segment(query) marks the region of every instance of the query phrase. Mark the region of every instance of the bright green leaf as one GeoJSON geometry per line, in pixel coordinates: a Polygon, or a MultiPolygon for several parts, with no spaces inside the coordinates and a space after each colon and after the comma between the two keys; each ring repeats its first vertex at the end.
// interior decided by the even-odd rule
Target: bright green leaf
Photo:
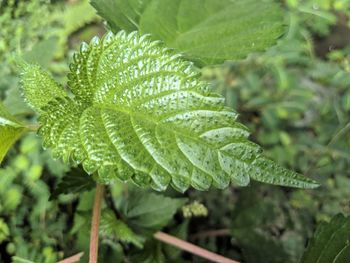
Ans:
{"type": "Polygon", "coordinates": [[[170,184],[180,191],[185,191],[190,185],[201,190],[206,190],[212,185],[218,188],[225,188],[231,183],[242,186],[249,184],[250,178],[263,182],[288,186],[308,188],[316,187],[317,183],[307,178],[285,169],[262,157],[260,147],[248,140],[249,133],[246,127],[236,121],[238,115],[231,109],[226,107],[222,97],[211,92],[209,84],[201,81],[192,64],[181,59],[178,55],[143,36],[121,32],[117,35],[109,34],[101,40],[94,38],[90,44],[83,44],[79,53],[75,54],[70,69],[68,85],[73,96],[68,95],[49,75],[36,66],[26,68],[22,77],[23,88],[26,99],[41,115],[39,119],[41,126],[39,133],[43,136],[44,146],[52,148],[53,154],[67,162],[81,163],[88,174],[96,173],[98,181],[108,183],[118,177],[122,180],[132,179],[137,185],[144,186],[150,185],[157,190],[164,190],[170,184]]]}
{"type": "Polygon", "coordinates": [[[328,223],[321,223],[318,227],[305,252],[300,262],[301,263],[345,263],[349,262],[350,254],[350,217],[345,217],[340,214],[332,218],[333,219],[328,223]]]}
{"type": "Polygon", "coordinates": [[[93,0],[92,4],[103,18],[107,21],[114,32],[123,29],[130,32],[138,29],[142,33],[150,33],[155,39],[164,41],[168,47],[174,48],[183,53],[188,59],[193,60],[201,64],[212,64],[221,63],[226,60],[234,60],[244,58],[250,53],[264,50],[274,44],[284,31],[283,18],[283,12],[279,5],[270,1],[244,0],[190,0],[146,0],[142,1],[116,0],[93,0]]]}
{"type": "Polygon", "coordinates": [[[31,107],[37,111],[40,111],[41,107],[45,106],[52,98],[64,96],[66,94],[63,88],[55,82],[55,80],[47,73],[41,70],[41,68],[37,65],[21,64],[22,69],[21,82],[23,90],[23,94],[26,101],[31,107]]]}
{"type": "Polygon", "coordinates": [[[2,104],[1,102],[0,105],[0,164],[9,149],[27,130],[24,126],[17,121],[5,108],[2,104]]]}

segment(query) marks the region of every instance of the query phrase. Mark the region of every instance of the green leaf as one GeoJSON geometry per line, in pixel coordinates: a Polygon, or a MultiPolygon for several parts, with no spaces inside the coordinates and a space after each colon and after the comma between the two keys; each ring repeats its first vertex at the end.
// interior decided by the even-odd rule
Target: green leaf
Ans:
{"type": "Polygon", "coordinates": [[[182,198],[172,198],[157,194],[140,191],[132,191],[123,204],[123,213],[127,219],[128,224],[136,228],[140,228],[154,231],[159,230],[166,226],[173,217],[179,208],[185,205],[186,199],[182,198]]]}
{"type": "Polygon", "coordinates": [[[162,250],[162,245],[161,243],[154,240],[150,240],[145,244],[144,249],[136,251],[131,257],[131,261],[133,262],[152,263],[163,263],[167,262],[165,258],[164,254],[162,250]]]}
{"type": "Polygon", "coordinates": [[[91,4],[97,11],[100,16],[107,20],[108,24],[115,33],[121,29],[125,30],[129,32],[137,30],[139,26],[140,15],[149,4],[151,0],[97,0],[92,0],[91,4]]]}
{"type": "Polygon", "coordinates": [[[49,101],[56,97],[62,97],[66,95],[65,91],[63,89],[49,74],[45,72],[37,65],[31,65],[23,63],[21,66],[22,71],[21,80],[22,90],[24,97],[26,101],[31,107],[37,111],[40,111],[41,107],[45,106],[49,101]]]}
{"type": "Polygon", "coordinates": [[[33,47],[30,51],[23,54],[23,59],[27,62],[32,64],[36,63],[44,67],[47,67],[53,59],[57,48],[57,40],[59,40],[55,37],[51,37],[49,38],[39,42],[35,45],[33,47]]]}
{"type": "Polygon", "coordinates": [[[108,210],[104,211],[103,211],[101,219],[100,229],[100,233],[105,236],[109,238],[113,237],[123,242],[129,243],[133,244],[139,248],[143,247],[144,238],[135,234],[125,223],[117,219],[112,211],[108,210]]]}
{"type": "Polygon", "coordinates": [[[5,108],[1,102],[0,105],[0,164],[9,149],[28,129],[26,128],[9,113],[5,108]]]}
{"type": "Polygon", "coordinates": [[[176,54],[145,36],[140,36],[136,33],[127,34],[121,31],[118,35],[109,34],[102,39],[94,38],[89,45],[83,44],[79,53],[75,53],[68,77],[69,94],[67,93],[37,66],[27,67],[22,76],[24,94],[27,100],[41,115],[39,119],[41,126],[39,132],[44,140],[44,146],[52,148],[53,154],[67,162],[81,163],[88,174],[96,173],[98,181],[108,183],[118,178],[124,181],[131,179],[139,186],[151,185],[155,190],[164,190],[170,184],[179,191],[185,191],[190,185],[200,190],[206,190],[212,185],[218,188],[225,188],[231,183],[241,186],[249,185],[250,177],[259,181],[288,186],[310,188],[318,186],[314,181],[280,167],[261,156],[261,148],[248,140],[248,129],[237,121],[237,114],[231,109],[226,107],[222,97],[211,92],[209,84],[202,81],[190,62],[184,61],[176,54]]]}
{"type": "Polygon", "coordinates": [[[138,30],[142,33],[150,33],[155,39],[164,41],[168,47],[174,48],[185,54],[186,58],[193,60],[203,65],[221,63],[226,60],[233,60],[245,58],[250,53],[264,50],[273,45],[284,32],[283,17],[283,12],[279,5],[270,1],[242,0],[190,0],[146,0],[142,1],[116,0],[92,0],[92,4],[103,18],[107,20],[112,30],[116,33],[120,29],[128,31],[138,30]]]}
{"type": "Polygon", "coordinates": [[[54,190],[50,196],[49,200],[53,200],[57,198],[60,194],[79,193],[83,191],[88,191],[92,189],[96,186],[95,181],[91,178],[93,177],[87,177],[85,173],[82,169],[74,168],[62,178],[60,182],[54,190]]]}
{"type": "Polygon", "coordinates": [[[300,263],[330,263],[328,262],[337,263],[344,263],[349,262],[350,254],[350,217],[345,217],[340,214],[332,218],[333,219],[328,223],[321,223],[318,227],[305,252],[301,259],[300,263]]]}
{"type": "Polygon", "coordinates": [[[266,233],[258,229],[253,228],[247,229],[242,228],[237,230],[233,232],[233,238],[237,239],[239,246],[243,252],[244,262],[251,263],[261,263],[265,262],[274,263],[279,263],[281,262],[290,263],[289,256],[284,249],[282,243],[270,236],[266,233]]]}

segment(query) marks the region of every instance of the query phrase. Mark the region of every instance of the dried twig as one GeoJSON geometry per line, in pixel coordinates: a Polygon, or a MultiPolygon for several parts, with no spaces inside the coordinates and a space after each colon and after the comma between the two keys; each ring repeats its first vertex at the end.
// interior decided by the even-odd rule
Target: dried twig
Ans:
{"type": "Polygon", "coordinates": [[[56,263],[74,263],[79,262],[79,261],[84,254],[85,253],[81,252],[77,254],[68,258],[62,260],[56,263]]]}
{"type": "Polygon", "coordinates": [[[167,234],[163,232],[158,232],[154,234],[154,238],[161,241],[193,254],[214,262],[219,263],[238,263],[238,262],[214,253],[197,246],[185,241],[175,237],[167,234]]]}

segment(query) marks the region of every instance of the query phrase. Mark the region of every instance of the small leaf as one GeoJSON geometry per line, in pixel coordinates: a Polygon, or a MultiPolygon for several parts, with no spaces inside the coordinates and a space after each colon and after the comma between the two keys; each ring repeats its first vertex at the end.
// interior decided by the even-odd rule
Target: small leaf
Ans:
{"type": "Polygon", "coordinates": [[[244,58],[250,53],[264,50],[274,44],[284,31],[283,18],[283,12],[279,5],[271,1],[243,0],[190,0],[165,0],[157,1],[145,0],[141,1],[135,0],[92,0],[92,4],[103,18],[107,20],[112,30],[116,32],[122,29],[130,32],[138,29],[142,33],[151,33],[154,39],[165,41],[166,45],[183,53],[188,59],[196,61],[203,65],[220,63],[226,60],[234,60],[244,58]]]}
{"type": "Polygon", "coordinates": [[[345,217],[340,214],[332,218],[333,219],[328,223],[321,223],[318,227],[305,252],[301,259],[300,263],[330,263],[328,262],[337,263],[345,263],[349,262],[350,254],[350,217],[345,217]]]}
{"type": "Polygon", "coordinates": [[[11,146],[25,133],[25,132],[29,130],[25,127],[10,114],[0,102],[0,163],[1,163],[4,157],[11,146]]]}
{"type": "Polygon", "coordinates": [[[262,151],[259,146],[249,141],[249,133],[246,127],[237,121],[237,114],[231,109],[225,106],[224,98],[211,92],[209,84],[202,81],[191,63],[183,60],[176,54],[156,42],[152,42],[147,36],[141,36],[134,32],[128,35],[123,31],[116,35],[108,34],[102,39],[94,38],[89,45],[82,44],[80,52],[75,54],[68,78],[69,93],[64,91],[49,75],[36,66],[27,66],[22,76],[23,90],[27,101],[41,114],[39,120],[41,127],[38,132],[43,136],[44,146],[52,148],[53,156],[60,157],[67,163],[82,164],[85,171],[90,174],[95,173],[99,183],[112,183],[116,178],[125,181],[130,179],[139,186],[151,186],[157,190],[165,190],[169,184],[181,192],[192,186],[200,190],[206,190],[212,185],[221,189],[227,187],[230,183],[240,186],[248,185],[251,178],[264,182],[281,185],[306,188],[313,188],[319,186],[316,182],[293,172],[280,167],[262,156],[262,151]]]}
{"type": "Polygon", "coordinates": [[[30,65],[23,63],[21,66],[22,72],[21,79],[22,91],[27,103],[35,110],[38,111],[49,102],[52,98],[65,96],[65,93],[63,87],[59,86],[53,78],[47,73],[42,70],[39,66],[35,65],[30,65]]]}
{"type": "Polygon", "coordinates": [[[150,240],[146,242],[143,250],[139,250],[133,253],[131,257],[132,262],[153,263],[163,263],[167,262],[165,258],[165,256],[162,250],[162,245],[161,243],[154,240],[150,240]]]}
{"type": "Polygon", "coordinates": [[[157,194],[153,193],[149,193],[141,191],[132,191],[125,201],[123,205],[123,213],[127,219],[129,225],[140,229],[140,228],[153,231],[159,230],[166,226],[173,217],[179,208],[180,208],[185,204],[186,200],[185,198],[172,198],[157,194]]]}
{"type": "Polygon", "coordinates": [[[102,214],[100,228],[100,233],[105,236],[109,238],[113,237],[123,242],[130,243],[134,244],[136,247],[141,248],[143,247],[144,238],[135,234],[125,223],[121,221],[116,218],[112,211],[108,210],[106,210],[102,212],[102,214]]]}
{"type": "Polygon", "coordinates": [[[86,176],[85,172],[81,169],[77,168],[74,168],[69,172],[62,178],[60,183],[58,185],[54,190],[50,196],[50,201],[56,199],[60,194],[79,193],[84,191],[88,191],[94,188],[96,185],[95,181],[90,177],[86,176]]]}

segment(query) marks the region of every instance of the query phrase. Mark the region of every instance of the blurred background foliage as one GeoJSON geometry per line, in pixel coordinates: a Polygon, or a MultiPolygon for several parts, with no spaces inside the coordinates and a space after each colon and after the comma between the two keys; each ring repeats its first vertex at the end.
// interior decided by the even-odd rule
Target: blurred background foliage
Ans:
{"type": "MultiPolygon", "coordinates": [[[[153,240],[150,234],[160,229],[242,262],[298,262],[309,239],[320,221],[328,221],[337,213],[350,214],[350,33],[350,0],[287,0],[282,2],[286,13],[287,33],[276,46],[261,54],[253,54],[243,61],[226,63],[222,66],[203,68],[203,78],[213,83],[213,89],[225,95],[228,105],[240,112],[240,121],[246,124],[252,132],[252,139],[262,145],[267,155],[285,166],[318,180],[323,185],[315,190],[297,190],[254,183],[246,188],[230,188],[223,191],[213,190],[209,192],[187,191],[185,198],[170,190],[164,193],[152,193],[146,190],[135,190],[132,185],[117,184],[108,188],[106,197],[101,229],[102,242],[101,262],[203,262],[199,259],[153,240]],[[143,200],[142,207],[138,200],[143,200]]],[[[39,262],[52,263],[70,255],[88,249],[89,225],[94,190],[79,193],[78,187],[73,188],[69,195],[63,181],[74,180],[76,186],[80,184],[79,170],[70,171],[64,165],[50,157],[50,153],[42,150],[40,138],[33,134],[25,137],[10,151],[0,169],[0,262],[39,262]],[[50,193],[56,194],[49,202],[50,193]]],[[[31,0],[27,1],[9,0],[0,0],[0,97],[8,109],[19,117],[33,122],[34,114],[23,102],[20,96],[16,63],[19,58],[39,64],[53,72],[58,81],[63,79],[68,69],[68,61],[81,41],[88,41],[95,35],[103,35],[106,27],[86,0],[31,0]]]]}

